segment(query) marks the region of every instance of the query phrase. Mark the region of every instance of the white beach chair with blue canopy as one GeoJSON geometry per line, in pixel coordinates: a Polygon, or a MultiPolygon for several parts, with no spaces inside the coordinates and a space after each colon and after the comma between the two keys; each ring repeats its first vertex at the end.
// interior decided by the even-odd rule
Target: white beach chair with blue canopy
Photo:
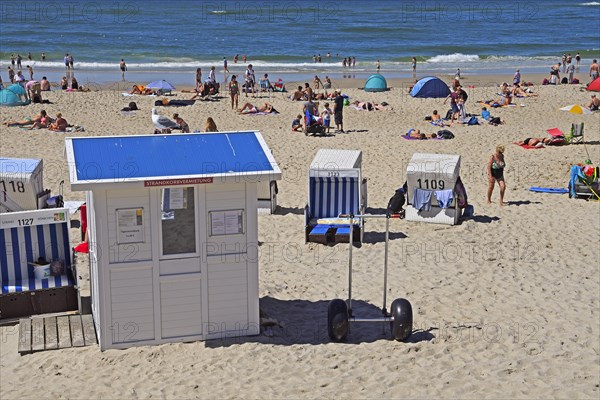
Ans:
{"type": "Polygon", "coordinates": [[[353,237],[357,241],[362,241],[363,231],[363,220],[356,219],[349,223],[347,218],[337,218],[341,214],[357,215],[364,214],[367,204],[366,180],[362,176],[361,166],[362,160],[362,152],[357,150],[320,149],[310,165],[309,172],[308,203],[305,208],[305,242],[330,243],[348,243],[352,224],[353,237]]]}

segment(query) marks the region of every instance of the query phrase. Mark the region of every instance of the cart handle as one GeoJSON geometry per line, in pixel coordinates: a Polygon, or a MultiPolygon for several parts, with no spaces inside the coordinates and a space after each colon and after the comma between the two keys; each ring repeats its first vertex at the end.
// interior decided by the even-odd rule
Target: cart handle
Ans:
{"type": "Polygon", "coordinates": [[[397,213],[390,213],[388,214],[379,214],[375,215],[371,214],[355,214],[357,215],[351,214],[340,214],[339,213],[338,218],[346,218],[350,219],[355,218],[361,218],[365,219],[374,218],[390,218],[401,219],[401,214],[397,213]]]}

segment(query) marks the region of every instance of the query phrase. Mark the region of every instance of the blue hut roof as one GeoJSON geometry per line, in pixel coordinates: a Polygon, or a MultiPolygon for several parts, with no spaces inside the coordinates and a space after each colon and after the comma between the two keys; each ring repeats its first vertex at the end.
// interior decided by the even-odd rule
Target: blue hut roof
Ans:
{"type": "Polygon", "coordinates": [[[86,190],[98,184],[143,183],[143,186],[169,186],[168,183],[159,184],[152,182],[186,179],[191,179],[190,183],[212,183],[214,178],[219,177],[219,182],[232,178],[242,180],[250,176],[254,177],[252,181],[280,179],[281,172],[259,132],[220,132],[222,133],[200,134],[142,135],[128,136],[66,138],[67,156],[69,164],[72,187],[86,190]]]}

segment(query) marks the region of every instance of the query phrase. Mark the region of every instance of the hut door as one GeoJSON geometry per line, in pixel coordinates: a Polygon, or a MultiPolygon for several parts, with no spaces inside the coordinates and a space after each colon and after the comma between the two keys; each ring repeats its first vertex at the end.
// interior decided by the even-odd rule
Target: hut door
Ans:
{"type": "Polygon", "coordinates": [[[160,226],[160,254],[159,269],[161,334],[162,338],[193,336],[202,335],[202,305],[201,264],[199,248],[198,209],[198,187],[190,186],[188,187],[175,187],[161,189],[160,226]]]}

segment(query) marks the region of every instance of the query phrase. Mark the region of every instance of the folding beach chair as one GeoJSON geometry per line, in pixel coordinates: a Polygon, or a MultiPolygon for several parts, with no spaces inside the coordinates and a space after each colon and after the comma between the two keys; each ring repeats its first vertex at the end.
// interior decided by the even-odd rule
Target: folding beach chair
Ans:
{"type": "Polygon", "coordinates": [[[578,124],[572,123],[570,134],[566,137],[568,142],[571,143],[583,143],[584,141],[584,122],[578,124]]]}

